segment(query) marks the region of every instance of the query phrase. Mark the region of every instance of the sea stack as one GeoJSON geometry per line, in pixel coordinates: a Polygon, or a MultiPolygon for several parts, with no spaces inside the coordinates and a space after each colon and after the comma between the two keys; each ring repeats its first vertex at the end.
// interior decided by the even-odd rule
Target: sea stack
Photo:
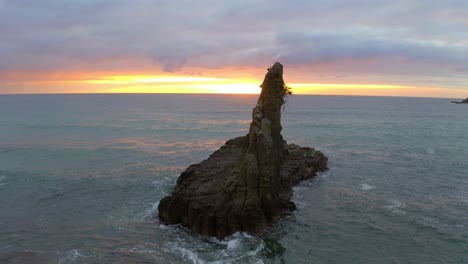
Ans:
{"type": "Polygon", "coordinates": [[[467,98],[461,101],[451,101],[452,103],[459,104],[468,104],[468,96],[467,98]]]}
{"type": "Polygon", "coordinates": [[[294,203],[290,201],[292,194],[292,187],[301,181],[315,176],[317,172],[327,170],[327,159],[322,153],[311,148],[286,143],[281,134],[281,109],[289,90],[285,85],[283,78],[283,66],[278,62],[269,68],[261,85],[262,90],[256,105],[253,109],[249,133],[245,136],[229,140],[206,160],[188,167],[179,177],[173,192],[160,201],[158,215],[162,223],[171,224],[180,224],[200,234],[222,238],[239,231],[257,235],[295,209],[294,203]]]}

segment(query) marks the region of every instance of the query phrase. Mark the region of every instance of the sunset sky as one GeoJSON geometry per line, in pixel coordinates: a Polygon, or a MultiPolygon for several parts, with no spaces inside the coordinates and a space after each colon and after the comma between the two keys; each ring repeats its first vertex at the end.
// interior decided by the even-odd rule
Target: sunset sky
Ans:
{"type": "Polygon", "coordinates": [[[396,1],[380,0],[290,0],[286,1],[246,0],[203,0],[197,1],[167,0],[0,0],[0,93],[257,93],[267,67],[279,60],[285,67],[284,79],[299,94],[381,95],[465,98],[468,94],[468,0],[412,0],[396,1]]]}

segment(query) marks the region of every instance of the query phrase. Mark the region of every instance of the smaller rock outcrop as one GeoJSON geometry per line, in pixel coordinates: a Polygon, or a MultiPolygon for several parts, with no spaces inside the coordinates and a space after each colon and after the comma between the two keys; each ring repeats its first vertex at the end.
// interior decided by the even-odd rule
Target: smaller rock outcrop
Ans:
{"type": "Polygon", "coordinates": [[[451,103],[460,104],[468,104],[468,96],[467,98],[461,101],[451,101],[451,103]]]}
{"type": "Polygon", "coordinates": [[[292,196],[292,186],[327,169],[327,159],[322,153],[311,148],[286,143],[281,134],[281,110],[285,97],[291,93],[290,88],[285,85],[283,78],[283,66],[279,63],[275,63],[268,71],[262,84],[262,90],[256,105],[253,109],[249,133],[245,136],[229,140],[206,160],[188,167],[179,177],[172,193],[161,200],[158,207],[159,211],[158,216],[163,223],[170,224],[181,224],[200,234],[222,238],[238,231],[247,232],[251,234],[259,234],[297,207],[290,200],[292,196]]]}

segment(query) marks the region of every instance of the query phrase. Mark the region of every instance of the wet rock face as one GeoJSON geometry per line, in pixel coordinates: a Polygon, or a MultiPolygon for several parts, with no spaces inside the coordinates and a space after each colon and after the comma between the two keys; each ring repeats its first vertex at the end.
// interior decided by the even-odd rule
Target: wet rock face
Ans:
{"type": "Polygon", "coordinates": [[[275,63],[268,71],[262,84],[262,91],[252,113],[252,120],[248,134],[244,137],[235,138],[230,140],[206,160],[191,166],[179,176],[175,189],[171,194],[160,201],[159,208],[159,218],[163,223],[172,224],[181,224],[201,234],[223,238],[237,231],[242,231],[254,234],[258,234],[296,208],[290,200],[292,193],[292,186],[305,179],[312,177],[319,171],[327,170],[327,159],[322,153],[311,148],[304,148],[293,144],[287,145],[281,134],[281,108],[284,103],[285,90],[283,76],[283,66],[279,63],[275,63]]]}

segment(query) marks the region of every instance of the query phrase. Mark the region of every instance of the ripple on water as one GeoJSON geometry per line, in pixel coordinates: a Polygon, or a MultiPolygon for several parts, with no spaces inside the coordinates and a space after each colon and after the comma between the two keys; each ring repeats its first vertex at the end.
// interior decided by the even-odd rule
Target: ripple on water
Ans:
{"type": "Polygon", "coordinates": [[[294,202],[299,206],[285,226],[262,237],[252,237],[236,234],[224,240],[202,237],[180,227],[160,225],[156,217],[158,201],[173,189],[178,175],[190,164],[203,160],[228,139],[247,133],[251,106],[256,102],[256,96],[247,97],[217,96],[132,95],[118,96],[87,95],[68,97],[0,97],[3,116],[0,141],[9,143],[0,144],[0,200],[5,210],[0,209],[0,251],[15,251],[34,248],[41,251],[27,253],[36,260],[51,257],[63,264],[82,263],[322,263],[330,262],[343,263],[467,263],[468,220],[466,212],[468,206],[467,153],[466,113],[447,104],[446,100],[385,98],[294,96],[285,113],[285,139],[298,144],[322,149],[329,158],[330,170],[294,188],[294,202]],[[28,107],[54,101],[50,106],[36,107],[38,115],[28,107]],[[5,99],[22,102],[26,107],[5,103],[5,99]],[[29,104],[25,98],[36,98],[29,104]]]}
{"type": "Polygon", "coordinates": [[[80,263],[85,257],[85,255],[80,252],[80,251],[76,249],[73,249],[63,253],[65,256],[57,263],[59,264],[78,263],[80,263]]]}
{"type": "Polygon", "coordinates": [[[407,213],[402,209],[406,208],[406,204],[400,201],[395,199],[391,199],[389,202],[389,204],[385,206],[384,207],[392,213],[398,215],[402,215],[407,213]]]}
{"type": "Polygon", "coordinates": [[[372,190],[376,188],[376,186],[368,184],[369,183],[362,183],[361,185],[360,183],[361,189],[362,190],[367,191],[372,190]]]}

